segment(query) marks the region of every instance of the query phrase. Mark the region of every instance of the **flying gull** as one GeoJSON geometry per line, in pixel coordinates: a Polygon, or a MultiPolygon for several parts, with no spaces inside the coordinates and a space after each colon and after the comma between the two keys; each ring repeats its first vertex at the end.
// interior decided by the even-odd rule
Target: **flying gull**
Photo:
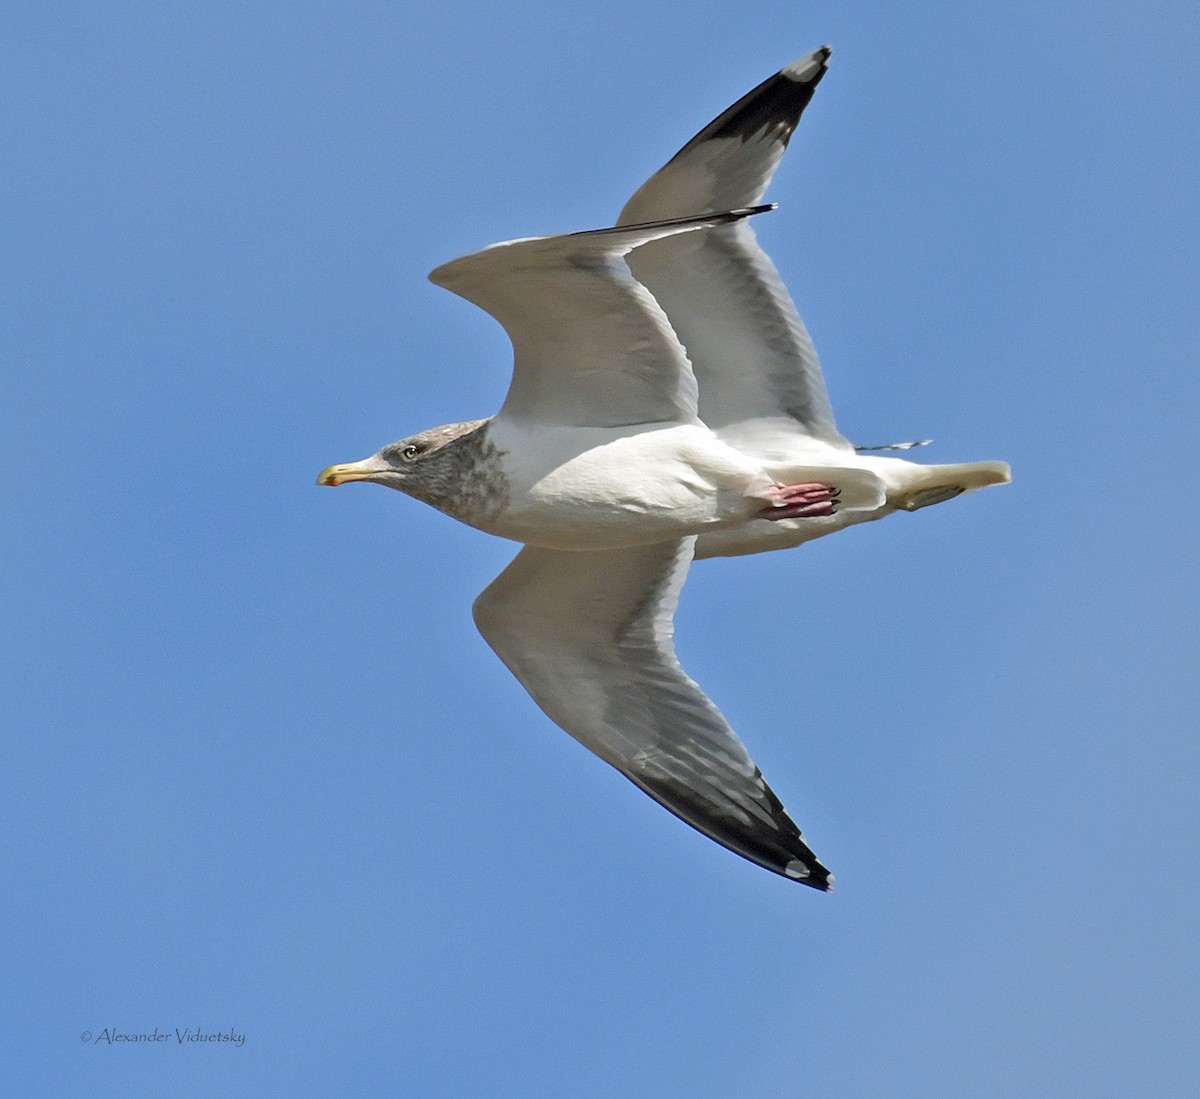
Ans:
{"type": "Polygon", "coordinates": [[[439,426],[390,444],[368,459],[326,468],[318,484],[369,481],[395,488],[477,528],[525,544],[514,560],[474,603],[474,619],[484,638],[552,720],[684,821],[730,850],[789,879],[826,891],[832,880],[716,706],[681,668],[673,647],[673,614],[692,559],[781,549],[901,510],[912,511],[1010,478],[1002,461],[933,466],[856,449],[838,432],[811,340],[776,270],[757,242],[750,219],[772,208],[760,200],[824,71],[831,51],[823,47],[772,76],[707,125],[630,198],[613,228],[499,243],[436,268],[429,278],[488,312],[506,329],[514,348],[513,378],[503,405],[492,418],[439,426]]]}

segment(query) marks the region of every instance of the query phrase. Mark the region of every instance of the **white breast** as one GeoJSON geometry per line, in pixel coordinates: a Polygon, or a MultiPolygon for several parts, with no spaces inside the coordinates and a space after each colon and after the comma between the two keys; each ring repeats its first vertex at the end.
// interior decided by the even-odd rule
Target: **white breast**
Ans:
{"type": "Polygon", "coordinates": [[[722,443],[703,425],[657,424],[618,428],[549,427],[498,417],[489,430],[504,467],[510,491],[508,507],[488,528],[493,533],[544,547],[589,549],[647,544],[722,525],[744,522],[759,504],[747,496],[771,484],[761,467],[722,443]]]}

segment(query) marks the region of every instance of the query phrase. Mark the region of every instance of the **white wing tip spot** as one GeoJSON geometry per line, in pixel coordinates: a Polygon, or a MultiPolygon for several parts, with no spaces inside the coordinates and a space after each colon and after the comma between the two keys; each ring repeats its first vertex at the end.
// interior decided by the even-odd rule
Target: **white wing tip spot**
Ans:
{"type": "Polygon", "coordinates": [[[819,50],[799,59],[791,65],[782,70],[782,75],[795,82],[801,82],[809,80],[824,67],[828,56],[828,47],[823,47],[819,50]]]}
{"type": "Polygon", "coordinates": [[[789,878],[798,879],[806,878],[810,876],[809,870],[801,861],[793,859],[787,863],[784,869],[785,873],[789,878]]]}

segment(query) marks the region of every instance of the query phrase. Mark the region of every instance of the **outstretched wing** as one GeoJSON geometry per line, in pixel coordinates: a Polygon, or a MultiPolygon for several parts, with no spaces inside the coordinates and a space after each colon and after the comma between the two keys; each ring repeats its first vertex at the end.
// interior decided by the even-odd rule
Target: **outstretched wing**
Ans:
{"type": "Polygon", "coordinates": [[[513,380],[501,412],[511,417],[566,425],[607,427],[661,422],[696,421],[696,382],[685,352],[657,301],[631,274],[624,257],[634,248],[654,240],[740,220],[770,206],[656,220],[648,224],[505,242],[452,261],[432,271],[429,279],[476,304],[497,319],[506,330],[514,346],[513,380]]]}
{"type": "Polygon", "coordinates": [[[475,602],[474,619],[485,639],[553,721],[687,823],[734,852],[774,872],[824,891],[832,881],[718,709],[682,670],[673,648],[673,614],[692,557],[694,538],[612,551],[560,551],[527,546],[475,602]]]}
{"type": "MultiPolygon", "coordinates": [[[[851,448],[837,430],[816,353],[807,331],[777,271],[748,224],[736,224],[688,237],[650,242],[629,257],[629,267],[660,303],[690,357],[699,387],[698,409],[702,420],[738,448],[767,460],[795,453],[799,435],[847,450],[851,448]]],[[[752,205],[763,196],[803,112],[825,72],[831,50],[823,46],[768,79],[707,125],[633,195],[620,214],[618,225],[752,205]]]]}

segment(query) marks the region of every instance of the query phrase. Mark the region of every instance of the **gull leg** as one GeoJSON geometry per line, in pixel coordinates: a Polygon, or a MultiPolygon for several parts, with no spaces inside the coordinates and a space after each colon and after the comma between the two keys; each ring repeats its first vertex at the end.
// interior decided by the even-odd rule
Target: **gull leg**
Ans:
{"type": "Polygon", "coordinates": [[[768,497],[771,503],[756,516],[771,521],[803,517],[825,517],[834,515],[840,489],[821,483],[803,483],[792,485],[778,485],[769,490],[768,497]]]}

